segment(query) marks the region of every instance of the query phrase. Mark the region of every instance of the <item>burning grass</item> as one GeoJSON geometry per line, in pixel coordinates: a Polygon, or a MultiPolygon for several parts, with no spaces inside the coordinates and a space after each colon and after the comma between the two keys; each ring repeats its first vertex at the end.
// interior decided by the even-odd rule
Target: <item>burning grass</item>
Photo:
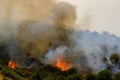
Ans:
{"type": "Polygon", "coordinates": [[[17,63],[13,61],[9,61],[8,63],[8,67],[14,69],[18,67],[18,64],[17,63]]]}

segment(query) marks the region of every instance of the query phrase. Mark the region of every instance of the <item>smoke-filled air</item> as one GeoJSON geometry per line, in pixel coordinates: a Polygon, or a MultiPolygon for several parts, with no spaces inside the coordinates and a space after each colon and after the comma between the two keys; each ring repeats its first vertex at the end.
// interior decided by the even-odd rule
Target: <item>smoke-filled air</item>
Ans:
{"type": "MultiPolygon", "coordinates": [[[[66,71],[72,68],[76,69],[78,72],[91,71],[94,73],[96,73],[100,71],[105,69],[109,69],[114,73],[115,73],[120,71],[120,61],[118,57],[117,58],[117,59],[111,56],[120,56],[120,38],[115,35],[105,31],[100,33],[96,31],[87,30],[83,30],[84,27],[84,29],[92,26],[90,24],[93,15],[91,16],[85,14],[86,16],[86,20],[83,20],[83,24],[81,19],[79,19],[80,17],[79,13],[81,12],[82,14],[82,11],[78,11],[77,7],[67,2],[54,0],[0,0],[0,47],[4,47],[4,49],[0,48],[2,57],[3,58],[9,59],[8,66],[12,66],[12,68],[18,67],[31,67],[38,66],[39,62],[45,65],[50,65],[54,67],[56,67],[63,71],[66,71]],[[40,62],[36,61],[32,58],[34,58],[40,62]],[[88,25],[83,27],[83,25],[81,24],[88,25]],[[81,22],[78,24],[76,23],[81,22]]],[[[94,25],[94,27],[98,27],[96,26],[94,25]]],[[[97,25],[97,20],[96,23],[97,25]]]]}

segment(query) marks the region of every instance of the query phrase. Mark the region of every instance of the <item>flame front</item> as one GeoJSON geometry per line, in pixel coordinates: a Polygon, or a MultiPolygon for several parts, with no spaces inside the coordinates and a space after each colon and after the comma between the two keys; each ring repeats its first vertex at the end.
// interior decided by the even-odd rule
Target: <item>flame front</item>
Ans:
{"type": "Polygon", "coordinates": [[[57,60],[55,66],[62,70],[62,71],[66,71],[70,69],[71,67],[72,69],[72,64],[70,62],[66,61],[62,58],[61,58],[57,60]]]}
{"type": "Polygon", "coordinates": [[[9,68],[16,69],[14,68],[18,67],[17,63],[13,61],[9,61],[8,66],[9,68]]]}
{"type": "Polygon", "coordinates": [[[63,71],[66,71],[70,69],[72,65],[71,64],[64,61],[60,61],[60,59],[56,64],[57,67],[63,71]]]}

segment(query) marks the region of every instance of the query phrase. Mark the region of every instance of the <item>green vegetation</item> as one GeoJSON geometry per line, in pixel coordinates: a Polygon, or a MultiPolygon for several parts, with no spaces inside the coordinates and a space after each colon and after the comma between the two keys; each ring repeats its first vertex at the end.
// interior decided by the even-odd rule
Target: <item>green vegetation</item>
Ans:
{"type": "Polygon", "coordinates": [[[114,75],[114,80],[120,80],[120,72],[119,72],[114,75]]]}
{"type": "Polygon", "coordinates": [[[91,73],[89,73],[86,77],[86,79],[84,80],[96,80],[96,75],[95,75],[91,73]]]}
{"type": "Polygon", "coordinates": [[[77,72],[75,69],[71,69],[67,71],[64,71],[64,72],[60,70],[57,68],[53,67],[49,65],[42,65],[38,67],[32,68],[18,68],[14,69],[8,68],[8,67],[4,65],[0,65],[0,74],[4,76],[5,77],[1,80],[120,80],[120,72],[117,73],[113,75],[112,74],[109,70],[105,70],[101,71],[100,72],[96,74],[90,73],[86,73],[86,76],[82,76],[82,74],[78,73],[77,72]]]}
{"type": "Polygon", "coordinates": [[[12,79],[17,80],[26,80],[24,78],[15,72],[16,71],[9,68],[5,67],[4,67],[1,72],[3,74],[5,75],[3,76],[6,76],[12,79]]]}
{"type": "Polygon", "coordinates": [[[74,74],[69,76],[68,75],[67,80],[82,80],[81,76],[78,74],[74,74]]]}
{"type": "Polygon", "coordinates": [[[97,75],[97,80],[113,80],[112,77],[112,73],[108,70],[102,70],[104,71],[100,71],[97,75]]]}
{"type": "MultiPolygon", "coordinates": [[[[0,65],[1,71],[1,75],[2,73],[5,77],[4,80],[7,80],[6,76],[7,77],[8,77],[14,80],[113,80],[112,77],[112,75],[110,71],[106,70],[100,71],[97,75],[90,73],[84,78],[73,69],[71,69],[67,71],[62,72],[62,71],[49,65],[45,65],[41,66],[38,68],[34,68],[30,69],[26,68],[18,68],[14,69],[14,70],[5,66],[0,65]]],[[[114,80],[120,80],[120,73],[116,73],[114,76],[114,80]]]]}
{"type": "Polygon", "coordinates": [[[113,53],[110,57],[111,62],[114,63],[118,63],[120,58],[120,57],[117,53],[113,53]]]}

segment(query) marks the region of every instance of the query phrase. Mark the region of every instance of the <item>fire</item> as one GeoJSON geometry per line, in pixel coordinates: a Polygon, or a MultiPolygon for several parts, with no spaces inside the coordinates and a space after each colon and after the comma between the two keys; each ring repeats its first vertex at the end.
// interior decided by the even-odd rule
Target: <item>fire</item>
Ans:
{"type": "Polygon", "coordinates": [[[14,68],[18,67],[17,63],[13,61],[9,61],[8,66],[9,68],[16,69],[14,68]]]}
{"type": "Polygon", "coordinates": [[[72,69],[72,64],[69,62],[64,60],[63,57],[61,58],[59,58],[56,62],[55,66],[62,70],[62,71],[66,71],[70,69],[71,67],[72,69]]]}

